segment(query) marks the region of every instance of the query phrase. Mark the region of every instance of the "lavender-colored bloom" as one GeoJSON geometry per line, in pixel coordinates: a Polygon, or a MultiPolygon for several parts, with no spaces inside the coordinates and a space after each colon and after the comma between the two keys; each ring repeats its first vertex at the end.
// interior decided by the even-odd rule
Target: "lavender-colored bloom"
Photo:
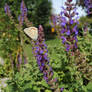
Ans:
{"type": "Polygon", "coordinates": [[[92,14],[92,1],[90,0],[84,0],[84,3],[87,9],[88,16],[90,14],[92,14]]]}
{"type": "Polygon", "coordinates": [[[40,71],[43,71],[43,66],[38,67],[40,68],[40,71]]]}
{"type": "Polygon", "coordinates": [[[21,25],[23,25],[24,18],[27,17],[27,9],[25,5],[24,0],[22,0],[20,8],[21,10],[21,14],[18,19],[21,25]]]}
{"type": "Polygon", "coordinates": [[[43,50],[40,50],[40,54],[43,54],[43,50]]]}
{"type": "Polygon", "coordinates": [[[11,15],[10,12],[10,8],[6,2],[4,9],[6,14],[9,16],[11,15]]]}
{"type": "Polygon", "coordinates": [[[48,77],[44,76],[44,81],[45,79],[47,83],[48,81],[48,77]]]}
{"type": "Polygon", "coordinates": [[[21,10],[23,18],[25,16],[27,16],[27,9],[23,0],[22,0],[21,5],[21,10]]]}
{"type": "Polygon", "coordinates": [[[61,88],[61,92],[63,92],[64,88],[61,88]]]}
{"type": "Polygon", "coordinates": [[[62,9],[64,10],[60,13],[61,17],[61,25],[60,23],[61,29],[61,33],[60,31],[61,35],[62,43],[65,45],[66,49],[66,51],[70,51],[69,50],[72,49],[71,51],[74,51],[77,46],[76,45],[78,44],[75,45],[74,41],[75,42],[77,43],[78,40],[77,39],[78,31],[77,26],[79,22],[77,21],[78,17],[78,13],[75,11],[78,9],[74,8],[75,6],[72,2],[71,4],[72,0],[67,0],[67,2],[65,2],[66,8],[63,7],[62,9]]]}
{"type": "Polygon", "coordinates": [[[62,21],[61,26],[65,26],[67,24],[63,22],[62,21]]]}
{"type": "Polygon", "coordinates": [[[68,44],[66,44],[66,51],[69,51],[70,49],[70,45],[68,44]]]}
{"type": "Polygon", "coordinates": [[[78,35],[78,30],[76,30],[75,33],[75,35],[78,35]]]}
{"type": "Polygon", "coordinates": [[[70,35],[71,34],[69,29],[66,33],[68,35],[70,35]]]}
{"type": "MultiPolygon", "coordinates": [[[[39,27],[38,33],[39,35],[38,35],[38,40],[35,43],[34,45],[36,46],[33,49],[34,50],[34,54],[37,61],[38,66],[41,72],[43,73],[43,77],[44,77],[44,79],[46,80],[47,83],[49,84],[51,80],[54,80],[54,79],[52,79],[53,78],[53,71],[49,64],[49,65],[48,50],[47,50],[47,47],[45,43],[45,39],[44,39],[44,33],[43,33],[43,29],[41,25],[39,27]]],[[[52,84],[52,86],[55,86],[55,83],[56,81],[53,81],[54,83],[51,83],[52,84]]],[[[50,85],[51,86],[51,85],[50,85]]],[[[53,89],[54,89],[54,88],[53,89]]]]}
{"type": "Polygon", "coordinates": [[[65,31],[63,28],[61,31],[61,33],[62,35],[65,31]]]}
{"type": "Polygon", "coordinates": [[[63,45],[66,41],[66,38],[63,36],[61,36],[62,41],[63,45]]]}
{"type": "Polygon", "coordinates": [[[70,24],[73,24],[75,22],[72,20],[70,20],[70,24]]]}
{"type": "Polygon", "coordinates": [[[75,41],[78,42],[77,36],[74,36],[75,41]]]}
{"type": "Polygon", "coordinates": [[[67,21],[65,17],[61,17],[62,22],[67,23],[67,21]]]}
{"type": "Polygon", "coordinates": [[[63,36],[60,37],[64,40],[65,40],[67,39],[63,36]]]}
{"type": "Polygon", "coordinates": [[[35,50],[35,54],[36,53],[39,51],[35,50]]]}
{"type": "Polygon", "coordinates": [[[20,53],[18,56],[18,60],[19,64],[22,64],[22,59],[20,53]]]}
{"type": "Polygon", "coordinates": [[[74,43],[75,48],[77,48],[77,42],[74,43]]]}
{"type": "Polygon", "coordinates": [[[40,55],[38,55],[37,60],[41,60],[42,58],[42,56],[40,55]]]}

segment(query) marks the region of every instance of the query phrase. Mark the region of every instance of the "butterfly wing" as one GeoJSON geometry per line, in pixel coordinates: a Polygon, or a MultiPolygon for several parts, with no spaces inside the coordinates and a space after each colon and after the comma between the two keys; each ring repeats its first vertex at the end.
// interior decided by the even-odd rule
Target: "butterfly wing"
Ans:
{"type": "Polygon", "coordinates": [[[36,40],[37,40],[38,36],[38,29],[35,27],[28,27],[30,28],[25,28],[24,31],[31,39],[36,40]]]}

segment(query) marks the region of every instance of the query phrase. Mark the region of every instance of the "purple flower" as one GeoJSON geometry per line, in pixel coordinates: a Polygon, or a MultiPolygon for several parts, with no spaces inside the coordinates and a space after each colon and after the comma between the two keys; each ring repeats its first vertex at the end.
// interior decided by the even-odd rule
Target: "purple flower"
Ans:
{"type": "MultiPolygon", "coordinates": [[[[48,83],[52,80],[53,76],[53,71],[49,64],[49,60],[48,55],[47,45],[45,43],[43,29],[41,25],[39,26],[38,35],[39,33],[38,39],[35,43],[34,41],[34,46],[36,47],[33,48],[34,52],[33,50],[35,57],[36,57],[38,66],[40,70],[43,74],[43,76],[47,83],[50,84],[48,83]]],[[[55,84],[56,81],[52,81],[55,83],[52,83],[52,85],[55,84]]]]}
{"type": "Polygon", "coordinates": [[[18,56],[18,60],[19,64],[22,64],[22,59],[20,53],[18,56]]]}
{"type": "Polygon", "coordinates": [[[77,36],[74,36],[75,41],[78,42],[77,36]]]}
{"type": "Polygon", "coordinates": [[[61,26],[65,26],[67,24],[63,22],[62,21],[61,26]]]}
{"type": "Polygon", "coordinates": [[[61,33],[62,35],[65,31],[63,28],[61,31],[61,33]]]}
{"type": "Polygon", "coordinates": [[[75,47],[76,49],[77,47],[77,43],[76,41],[74,45],[75,47]]]}
{"type": "Polygon", "coordinates": [[[70,45],[68,44],[66,44],[66,51],[68,52],[70,49],[70,45]]]}
{"type": "Polygon", "coordinates": [[[75,22],[72,20],[70,20],[70,24],[73,24],[75,22]]]}
{"type": "Polygon", "coordinates": [[[79,22],[78,21],[79,16],[78,15],[77,10],[76,12],[77,9],[73,3],[72,2],[71,4],[72,0],[67,0],[67,2],[65,2],[66,8],[63,7],[62,9],[63,9],[60,14],[61,18],[60,17],[61,21],[60,25],[61,27],[61,32],[60,32],[62,36],[61,35],[62,42],[65,46],[66,47],[66,51],[69,51],[71,47],[72,50],[70,51],[75,51],[76,50],[75,47],[75,43],[74,43],[75,41],[77,44],[78,38],[77,40],[78,31],[77,26],[79,22]]]}
{"type": "Polygon", "coordinates": [[[21,4],[20,8],[21,7],[22,16],[27,16],[27,9],[23,0],[22,0],[21,4]]]}
{"type": "Polygon", "coordinates": [[[70,35],[70,30],[69,30],[65,33],[68,35],[70,35]]]}
{"type": "Polygon", "coordinates": [[[11,15],[10,12],[10,8],[6,2],[4,9],[6,14],[9,16],[11,15]]]}
{"type": "Polygon", "coordinates": [[[41,54],[40,56],[39,54],[37,57],[37,60],[41,60],[42,58],[41,54]]]}
{"type": "Polygon", "coordinates": [[[66,41],[66,38],[63,36],[61,36],[62,41],[63,45],[66,41]]]}
{"type": "Polygon", "coordinates": [[[21,10],[21,14],[18,19],[21,25],[23,25],[24,18],[27,17],[27,9],[25,5],[24,0],[22,0],[20,8],[21,10]]]}
{"type": "Polygon", "coordinates": [[[84,3],[87,9],[88,16],[90,14],[92,14],[92,1],[90,0],[84,0],[84,3]]]}
{"type": "Polygon", "coordinates": [[[40,50],[40,54],[43,54],[43,50],[40,50]]]}
{"type": "Polygon", "coordinates": [[[62,91],[60,92],[63,92],[64,88],[59,89],[62,91]]]}
{"type": "Polygon", "coordinates": [[[41,72],[42,70],[43,72],[43,67],[42,66],[39,67],[41,72]]]}
{"type": "Polygon", "coordinates": [[[76,30],[75,33],[75,35],[78,35],[78,30],[76,30]]]}
{"type": "Polygon", "coordinates": [[[41,64],[40,60],[37,61],[38,66],[42,65],[41,64]]]}
{"type": "Polygon", "coordinates": [[[62,22],[67,23],[67,21],[65,17],[61,17],[62,22]]]}
{"type": "Polygon", "coordinates": [[[45,79],[48,83],[48,77],[44,76],[44,81],[45,79]]]}

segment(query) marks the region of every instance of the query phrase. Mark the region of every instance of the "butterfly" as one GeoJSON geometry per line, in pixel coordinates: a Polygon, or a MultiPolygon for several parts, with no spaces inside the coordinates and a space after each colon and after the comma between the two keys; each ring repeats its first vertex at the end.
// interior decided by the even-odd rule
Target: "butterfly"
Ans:
{"type": "Polygon", "coordinates": [[[28,27],[30,28],[25,28],[24,30],[25,34],[31,38],[31,39],[36,40],[38,39],[38,29],[35,27],[28,27]]]}

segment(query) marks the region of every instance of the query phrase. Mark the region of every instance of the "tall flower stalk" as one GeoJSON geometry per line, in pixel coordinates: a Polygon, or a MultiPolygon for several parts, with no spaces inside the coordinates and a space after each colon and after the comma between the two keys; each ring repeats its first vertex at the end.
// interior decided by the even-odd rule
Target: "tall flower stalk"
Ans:
{"type": "Polygon", "coordinates": [[[27,10],[26,6],[24,2],[24,0],[22,0],[20,8],[21,12],[21,14],[19,16],[18,21],[19,19],[19,24],[22,25],[23,25],[24,20],[25,21],[27,26],[30,27],[30,24],[32,27],[32,22],[29,21],[27,17],[27,10]]]}
{"type": "Polygon", "coordinates": [[[92,0],[84,0],[85,6],[86,6],[88,15],[92,14],[92,0]]]}
{"type": "Polygon", "coordinates": [[[65,47],[67,52],[69,52],[71,49],[71,52],[73,52],[77,49],[77,45],[78,39],[77,40],[78,31],[77,27],[78,23],[77,18],[78,20],[78,13],[76,12],[76,8],[74,4],[73,5],[72,0],[68,0],[65,2],[66,8],[62,7],[63,10],[60,15],[61,15],[61,25],[60,23],[61,29],[61,33],[60,31],[61,35],[62,43],[63,43],[65,47]]]}
{"type": "Polygon", "coordinates": [[[45,43],[44,34],[43,29],[41,25],[39,25],[39,28],[38,35],[39,33],[38,40],[34,43],[35,45],[34,49],[33,47],[35,58],[36,56],[37,63],[41,72],[43,73],[44,78],[50,87],[53,91],[54,92],[62,92],[63,90],[63,88],[61,88],[61,91],[58,87],[57,79],[55,79],[57,78],[53,79],[53,71],[50,65],[49,64],[48,52],[47,47],[45,43]]]}
{"type": "MultiPolygon", "coordinates": [[[[5,4],[5,8],[4,6],[5,12],[13,23],[14,23],[15,26],[19,31],[18,39],[20,40],[20,46],[18,47],[18,51],[16,53],[16,58],[17,59],[11,61],[15,61],[16,60],[16,65],[18,69],[18,71],[20,67],[23,62],[22,63],[23,59],[24,56],[24,63],[26,64],[27,63],[27,59],[25,53],[24,49],[23,51],[24,43],[23,36],[22,27],[24,19],[24,17],[27,17],[27,8],[24,6],[22,5],[24,4],[23,1],[24,0],[22,0],[21,7],[21,14],[19,18],[19,24],[16,23],[11,13],[11,12],[10,8],[8,4],[5,4]],[[21,48],[21,52],[19,51],[21,48]],[[22,55],[22,53],[23,53],[23,54],[22,55]]],[[[11,63],[14,64],[14,62],[11,63]]],[[[13,64],[12,66],[14,66],[13,64]]],[[[11,56],[11,55],[10,54],[10,56],[11,56]]],[[[11,57],[10,58],[11,60],[11,57]]]]}

